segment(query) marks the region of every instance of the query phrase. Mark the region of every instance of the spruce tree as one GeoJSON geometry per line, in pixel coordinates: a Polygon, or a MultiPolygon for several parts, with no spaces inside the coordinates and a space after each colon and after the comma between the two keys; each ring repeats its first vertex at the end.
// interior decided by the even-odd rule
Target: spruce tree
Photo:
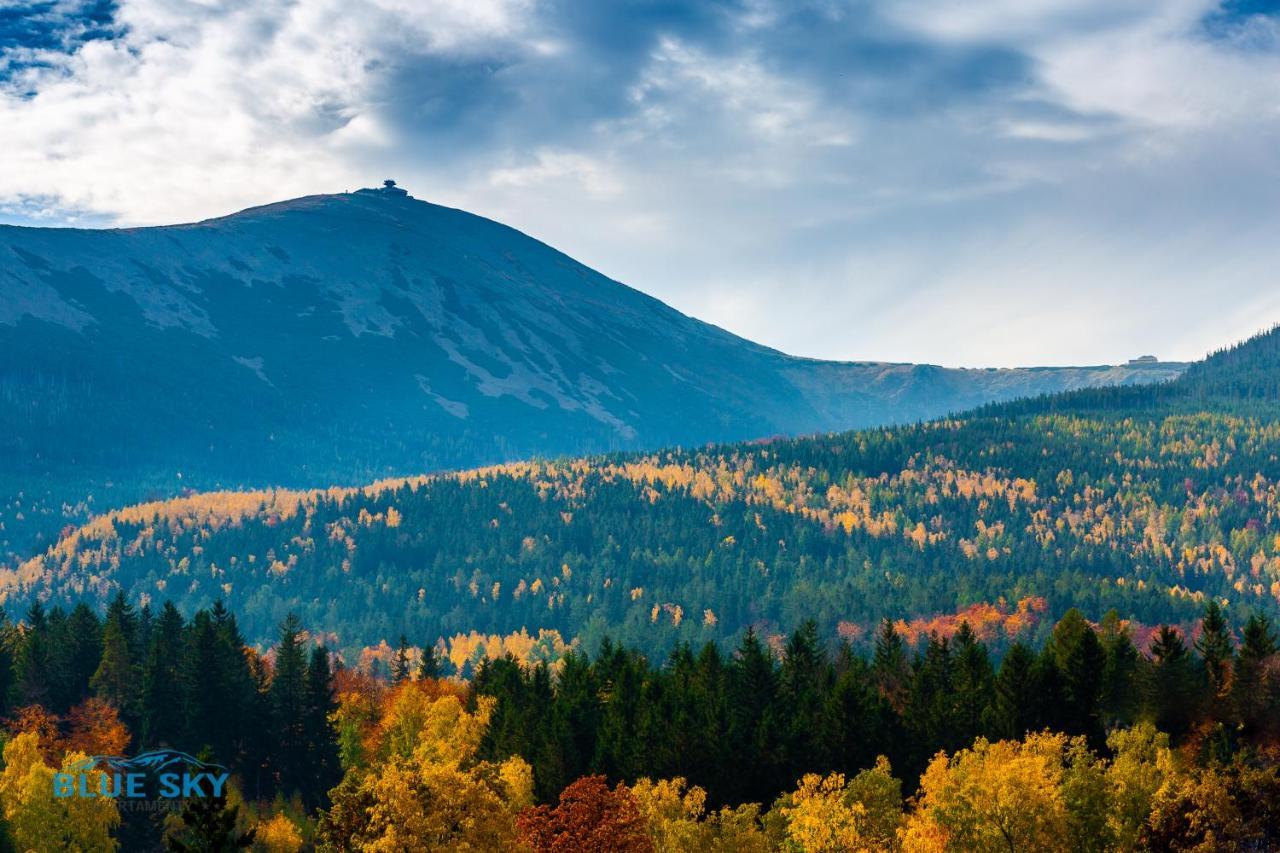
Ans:
{"type": "Polygon", "coordinates": [[[908,699],[912,677],[904,642],[888,618],[882,620],[876,637],[872,668],[873,675],[878,689],[893,710],[900,714],[904,711],[908,699]]]}
{"type": "Polygon", "coordinates": [[[1197,713],[1196,707],[1198,674],[1195,661],[1190,654],[1181,636],[1175,629],[1166,625],[1159,628],[1151,647],[1152,661],[1147,701],[1149,710],[1157,727],[1175,740],[1186,734],[1197,713]]]}
{"type": "Polygon", "coordinates": [[[1105,729],[1128,727],[1134,722],[1142,698],[1136,684],[1142,658],[1132,640],[1130,631],[1113,608],[1103,617],[1101,637],[1105,657],[1099,702],[1105,729]]]}
{"type": "Polygon", "coordinates": [[[95,695],[114,705],[127,725],[136,726],[140,681],[139,674],[124,627],[119,618],[109,615],[103,630],[103,649],[100,663],[91,680],[91,685],[95,695]]]}
{"type": "Polygon", "coordinates": [[[442,677],[442,668],[440,658],[434,645],[425,645],[423,649],[417,672],[418,680],[431,679],[437,679],[442,677]]]}
{"type": "Polygon", "coordinates": [[[400,684],[408,680],[411,672],[409,660],[407,639],[405,635],[401,633],[391,669],[393,683],[400,684]]]}
{"type": "Polygon", "coordinates": [[[90,693],[90,683],[100,664],[102,652],[102,625],[97,616],[87,604],[81,602],[74,607],[66,622],[64,646],[60,659],[65,668],[62,679],[66,686],[59,709],[54,709],[59,713],[87,698],[90,693]]]}
{"type": "Polygon", "coordinates": [[[1202,619],[1200,637],[1194,642],[1201,659],[1206,682],[1206,700],[1211,712],[1217,717],[1220,700],[1224,698],[1229,686],[1234,656],[1234,644],[1225,615],[1217,601],[1211,599],[1206,606],[1202,619]]]}
{"type": "Polygon", "coordinates": [[[184,623],[181,615],[171,602],[166,602],[150,633],[150,641],[142,677],[142,743],[149,747],[165,744],[172,746],[180,743],[184,733],[182,658],[184,638],[184,623]]]}
{"type": "Polygon", "coordinates": [[[275,649],[274,668],[267,693],[271,712],[273,743],[271,752],[272,764],[278,774],[281,791],[287,794],[305,789],[308,766],[308,756],[305,718],[308,701],[306,660],[303,645],[301,623],[295,614],[290,613],[281,625],[280,638],[275,649]]]}
{"type": "Polygon", "coordinates": [[[339,760],[336,736],[329,716],[339,707],[334,692],[328,649],[318,645],[312,650],[306,673],[306,700],[303,716],[303,730],[308,758],[307,781],[303,793],[308,805],[314,807],[323,803],[328,791],[341,782],[342,770],[339,760]]]}
{"type": "Polygon", "coordinates": [[[1100,705],[1106,653],[1095,631],[1078,610],[1072,607],[1055,626],[1049,647],[1062,678],[1064,732],[1071,734],[1085,734],[1093,746],[1100,747],[1104,739],[1100,705]]]}
{"type": "Polygon", "coordinates": [[[986,710],[991,700],[994,677],[993,668],[985,644],[978,641],[966,620],[961,623],[954,640],[953,666],[953,682],[955,693],[957,736],[963,742],[971,742],[980,735],[987,733],[986,720],[986,710]]]}
{"type": "Polygon", "coordinates": [[[1236,718],[1246,733],[1256,737],[1274,733],[1280,726],[1280,679],[1276,678],[1274,661],[1277,650],[1277,642],[1269,621],[1263,614],[1253,614],[1247,621],[1242,633],[1242,644],[1235,662],[1232,682],[1231,703],[1236,718]]]}
{"type": "Polygon", "coordinates": [[[993,699],[987,714],[987,722],[990,730],[997,737],[1003,739],[1020,739],[1038,727],[1040,722],[1036,713],[1038,701],[1037,693],[1039,686],[1036,674],[1036,658],[1023,642],[1015,642],[1005,654],[994,682],[993,699]]]}
{"type": "Polygon", "coordinates": [[[18,705],[47,704],[50,691],[50,662],[51,654],[46,611],[38,598],[29,606],[25,617],[26,629],[21,638],[16,665],[18,705]]]}

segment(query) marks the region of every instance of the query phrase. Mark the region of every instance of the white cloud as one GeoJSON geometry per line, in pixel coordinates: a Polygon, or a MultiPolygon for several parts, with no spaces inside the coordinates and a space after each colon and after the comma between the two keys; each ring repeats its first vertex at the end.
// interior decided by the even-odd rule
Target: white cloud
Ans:
{"type": "Polygon", "coordinates": [[[64,206],[106,212],[127,224],[169,222],[290,196],[355,187],[369,181],[368,163],[397,142],[378,111],[378,89],[387,61],[408,51],[460,54],[517,34],[524,3],[468,0],[416,3],[393,0],[322,0],[302,4],[277,0],[217,4],[171,0],[123,0],[117,17],[126,34],[116,40],[90,41],[72,55],[47,54],[51,67],[29,70],[0,93],[0,126],[6,129],[0,153],[0,200],[57,195],[64,206]]]}
{"type": "Polygon", "coordinates": [[[392,174],[417,195],[503,220],[685,310],[771,345],[806,355],[991,364],[1100,361],[1149,351],[1187,357],[1280,317],[1273,293],[1280,178],[1280,57],[1274,19],[1237,20],[1209,35],[1202,25],[1210,0],[967,0],[897,0],[855,20],[861,6],[756,0],[739,19],[697,10],[617,7],[611,29],[598,5],[514,0],[123,0],[118,40],[87,42],[72,54],[53,52],[0,86],[0,206],[30,218],[155,223],[191,220],[295,195],[357,188],[392,174]]]}

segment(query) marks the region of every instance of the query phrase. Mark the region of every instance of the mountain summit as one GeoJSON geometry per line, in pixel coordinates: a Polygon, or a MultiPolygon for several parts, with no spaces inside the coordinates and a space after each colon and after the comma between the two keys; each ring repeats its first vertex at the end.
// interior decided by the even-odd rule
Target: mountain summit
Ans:
{"type": "Polygon", "coordinates": [[[190,225],[102,230],[0,227],[0,454],[5,458],[3,492],[45,501],[44,512],[8,512],[7,549],[21,549],[24,528],[61,525],[58,505],[92,491],[111,504],[137,495],[101,492],[107,482],[130,482],[165,492],[177,487],[272,483],[311,485],[514,458],[731,440],[857,427],[926,418],[990,401],[1077,387],[1158,380],[1178,374],[1182,365],[1142,363],[1117,367],[969,370],[881,363],[835,363],[792,357],[697,321],[511,228],[469,213],[419,201],[389,180],[380,188],[297,198],[190,225]]]}

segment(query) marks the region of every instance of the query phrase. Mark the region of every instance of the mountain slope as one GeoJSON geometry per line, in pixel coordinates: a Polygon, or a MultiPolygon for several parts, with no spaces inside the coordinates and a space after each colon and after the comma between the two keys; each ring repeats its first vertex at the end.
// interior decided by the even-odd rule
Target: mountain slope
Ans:
{"type": "MultiPolygon", "coordinates": [[[[1238,611],[1277,610],[1280,594],[1280,422],[1274,401],[1261,408],[1238,388],[1235,350],[1197,365],[1184,379],[1130,393],[1155,401],[1121,413],[1087,408],[1020,413],[1018,404],[924,424],[702,449],[508,465],[355,489],[199,495],[109,514],[70,534],[48,553],[0,576],[0,599],[15,607],[36,595],[56,601],[109,598],[118,587],[141,599],[173,598],[188,609],[225,596],[252,637],[266,638],[289,609],[333,632],[347,649],[406,634],[417,641],[476,630],[489,634],[550,629],[591,642],[607,634],[659,654],[679,641],[730,640],[749,627],[770,635],[815,618],[825,638],[865,636],[881,617],[901,618],[912,631],[954,629],[961,614],[994,641],[1041,632],[1071,606],[1098,620],[1111,608],[1138,626],[1160,622],[1191,623],[1209,595],[1238,611]],[[1195,391],[1218,401],[1212,409],[1193,411],[1166,401],[1195,391]]],[[[1258,371],[1280,373],[1270,334],[1245,345],[1258,371]]]]}
{"type": "Polygon", "coordinates": [[[1182,365],[984,371],[873,363],[843,364],[793,358],[694,320],[504,225],[386,191],[366,191],[283,202],[192,225],[100,231],[0,227],[0,456],[5,460],[0,538],[10,552],[84,514],[85,508],[62,510],[92,491],[98,507],[194,488],[247,484],[318,485],[527,457],[704,443],[910,421],[1001,399],[1083,386],[1160,380],[1177,374],[1182,365]]]}

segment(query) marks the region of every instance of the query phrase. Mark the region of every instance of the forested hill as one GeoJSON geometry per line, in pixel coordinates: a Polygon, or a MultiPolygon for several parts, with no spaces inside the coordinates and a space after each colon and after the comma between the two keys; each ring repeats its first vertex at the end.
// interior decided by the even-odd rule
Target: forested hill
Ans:
{"type": "Polygon", "coordinates": [[[927,365],[825,362],[788,356],[692,318],[587,267],[529,236],[482,217],[416,200],[393,188],[289,200],[192,225],[98,230],[0,227],[0,563],[37,552],[64,526],[113,507],[192,489],[357,484],[384,476],[487,464],[538,455],[587,454],[906,422],[992,401],[1082,386],[1167,379],[1183,369],[1176,364],[957,371],[927,365]]]}
{"type": "Polygon", "coordinates": [[[825,638],[862,638],[882,616],[900,619],[906,636],[954,629],[962,619],[994,643],[1014,635],[1037,639],[1070,606],[1096,620],[1113,608],[1136,626],[1192,622],[1211,596],[1236,613],[1276,609],[1280,591],[1280,428],[1265,397],[1240,393],[1240,365],[1263,377],[1274,354],[1274,332],[1205,361],[1183,380],[1219,402],[1206,412],[1167,403],[1178,384],[1144,391],[1156,401],[1134,413],[1061,405],[1041,412],[993,411],[917,425],[693,450],[512,464],[355,490],[213,494],[148,505],[101,517],[0,580],[8,606],[18,609],[35,594],[61,600],[109,597],[118,586],[143,600],[173,599],[188,609],[221,597],[241,613],[250,637],[265,638],[290,609],[349,649],[406,634],[416,643],[476,631],[492,635],[549,628],[591,642],[607,634],[656,653],[681,640],[734,639],[749,627],[772,636],[813,617],[825,638]]]}

